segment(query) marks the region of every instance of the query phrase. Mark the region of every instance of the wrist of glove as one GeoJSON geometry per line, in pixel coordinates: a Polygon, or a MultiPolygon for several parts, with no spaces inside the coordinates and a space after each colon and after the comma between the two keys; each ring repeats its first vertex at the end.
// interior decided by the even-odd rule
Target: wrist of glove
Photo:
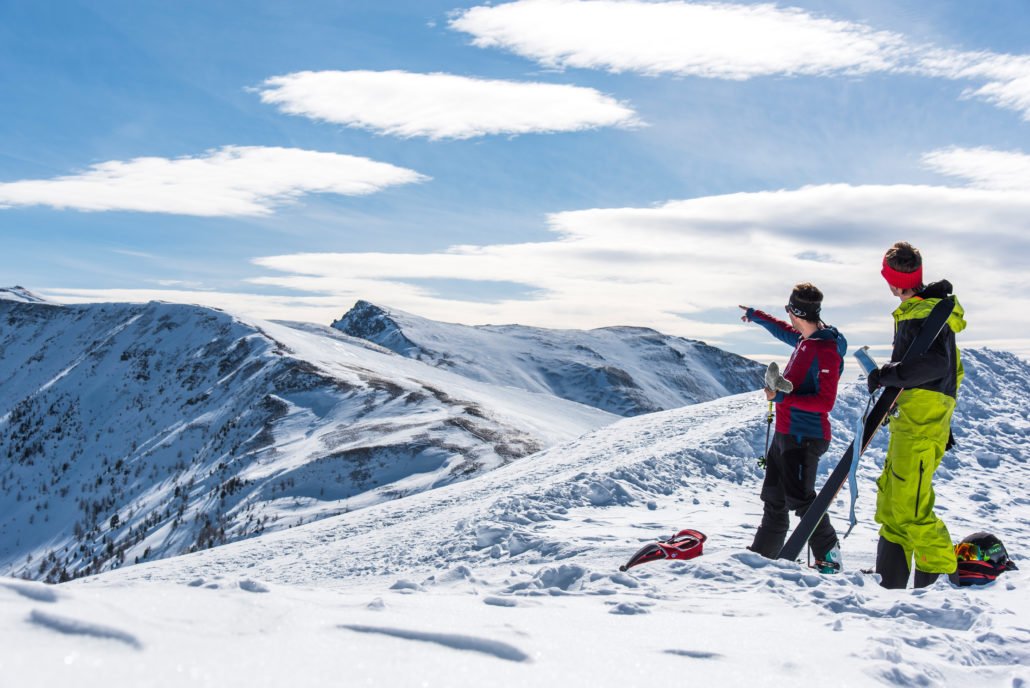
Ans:
{"type": "Polygon", "coordinates": [[[867,377],[867,385],[869,393],[872,394],[880,387],[881,369],[878,368],[871,371],[867,377]]]}

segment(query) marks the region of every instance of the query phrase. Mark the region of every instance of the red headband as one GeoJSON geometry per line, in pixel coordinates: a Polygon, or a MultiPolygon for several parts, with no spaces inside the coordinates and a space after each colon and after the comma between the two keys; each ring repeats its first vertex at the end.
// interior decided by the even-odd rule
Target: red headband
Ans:
{"type": "Polygon", "coordinates": [[[914,272],[901,272],[896,270],[889,266],[885,257],[883,261],[883,265],[881,273],[884,278],[890,285],[903,290],[915,289],[922,285],[922,266],[918,267],[914,272]]]}

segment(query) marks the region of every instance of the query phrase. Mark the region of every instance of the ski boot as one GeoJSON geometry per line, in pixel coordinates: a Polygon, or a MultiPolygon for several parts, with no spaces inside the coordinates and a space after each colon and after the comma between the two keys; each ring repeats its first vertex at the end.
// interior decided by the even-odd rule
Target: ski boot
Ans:
{"type": "Polygon", "coordinates": [[[822,574],[833,574],[840,573],[842,569],[842,555],[838,544],[836,545],[821,558],[817,558],[812,567],[822,574]]]}

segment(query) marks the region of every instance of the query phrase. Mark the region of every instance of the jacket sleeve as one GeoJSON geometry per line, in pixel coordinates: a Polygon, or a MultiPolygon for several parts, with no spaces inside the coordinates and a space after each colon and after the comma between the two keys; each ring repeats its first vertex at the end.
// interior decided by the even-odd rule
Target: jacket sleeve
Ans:
{"type": "MultiPolygon", "coordinates": [[[[903,363],[899,360],[881,366],[879,382],[883,386],[906,388],[918,387],[947,376],[952,360],[948,352],[948,338],[943,330],[933,342],[927,352],[903,363]]],[[[899,327],[894,349],[894,358],[901,359],[923,326],[923,320],[905,322],[903,327],[899,327]]]]}
{"type": "Polygon", "coordinates": [[[791,374],[787,375],[796,388],[801,384],[811,367],[815,365],[816,375],[816,392],[808,394],[793,393],[784,395],[779,401],[786,406],[809,412],[826,413],[830,412],[835,404],[840,374],[841,358],[834,345],[830,346],[807,346],[798,352],[791,367],[791,374]]]}
{"type": "Polygon", "coordinates": [[[787,323],[776,318],[762,311],[755,309],[749,309],[747,313],[748,319],[760,325],[781,341],[793,347],[797,345],[801,337],[800,333],[787,323]]]}

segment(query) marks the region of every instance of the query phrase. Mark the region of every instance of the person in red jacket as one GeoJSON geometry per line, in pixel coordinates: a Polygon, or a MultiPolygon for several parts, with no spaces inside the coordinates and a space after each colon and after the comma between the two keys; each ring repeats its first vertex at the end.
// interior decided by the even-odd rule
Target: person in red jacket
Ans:
{"type": "MultiPolygon", "coordinates": [[[[815,498],[815,480],[819,459],[829,447],[831,436],[828,415],[835,403],[839,378],[843,370],[843,359],[847,349],[847,340],[836,328],[825,325],[821,319],[822,292],[809,282],[795,285],[785,309],[790,322],[784,322],[764,312],[745,306],[742,321],[760,324],[775,337],[794,348],[782,375],[793,384],[793,392],[786,394],[766,389],[766,398],[776,403],[776,430],[766,461],[766,473],[761,492],[764,507],[762,520],[749,549],[769,558],[776,558],[785,540],[789,525],[789,510],[802,517],[815,498]]],[[[828,516],[824,516],[808,541],[819,571],[833,574],[841,569],[841,556],[838,538],[828,516]]]]}

